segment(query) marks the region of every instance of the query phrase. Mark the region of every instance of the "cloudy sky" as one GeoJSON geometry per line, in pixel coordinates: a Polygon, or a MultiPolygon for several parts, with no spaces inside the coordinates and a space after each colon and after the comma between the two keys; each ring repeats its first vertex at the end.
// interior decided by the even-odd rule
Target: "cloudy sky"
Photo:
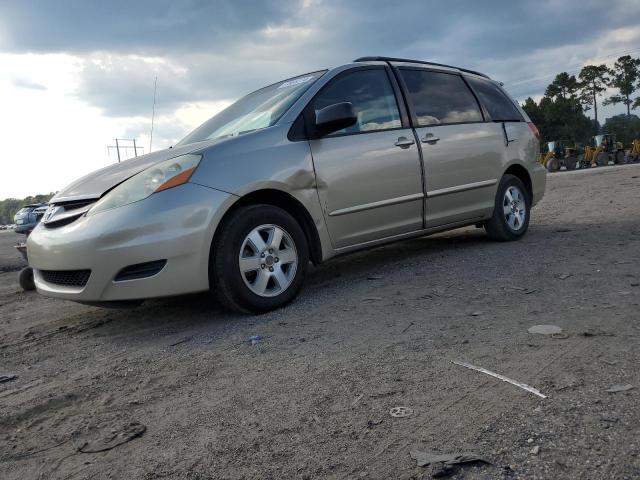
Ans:
{"type": "MultiPolygon", "coordinates": [[[[564,70],[574,74],[586,63],[611,63],[622,54],[640,55],[640,10],[637,0],[537,0],[505,1],[351,0],[227,1],[169,0],[0,0],[0,126],[1,150],[0,199],[59,190],[74,179],[117,160],[113,151],[108,155],[107,148],[117,138],[134,138],[148,153],[154,78],[159,79],[152,150],[166,148],[239,96],[261,86],[294,75],[344,63],[363,55],[382,55],[425,59],[480,70],[501,81],[517,99],[540,96],[556,73],[564,70]]],[[[621,106],[604,108],[603,117],[622,112],[621,106]]]]}

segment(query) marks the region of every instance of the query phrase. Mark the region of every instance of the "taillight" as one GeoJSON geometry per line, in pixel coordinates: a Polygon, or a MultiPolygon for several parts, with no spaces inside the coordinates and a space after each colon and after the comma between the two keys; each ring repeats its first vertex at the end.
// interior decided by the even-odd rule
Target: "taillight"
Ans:
{"type": "Polygon", "coordinates": [[[533,122],[528,122],[528,125],[532,132],[539,141],[541,138],[539,130],[533,122]]]}

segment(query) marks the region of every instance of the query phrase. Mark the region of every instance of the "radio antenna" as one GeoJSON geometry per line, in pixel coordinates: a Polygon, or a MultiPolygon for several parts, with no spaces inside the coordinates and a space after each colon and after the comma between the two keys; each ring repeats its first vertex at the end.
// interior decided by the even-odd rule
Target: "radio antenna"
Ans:
{"type": "Polygon", "coordinates": [[[157,76],[156,74],[154,81],[154,93],[153,98],[152,117],[151,122],[150,141],[149,152],[151,153],[152,149],[153,133],[154,126],[155,110],[156,103],[157,81],[157,76]]]}

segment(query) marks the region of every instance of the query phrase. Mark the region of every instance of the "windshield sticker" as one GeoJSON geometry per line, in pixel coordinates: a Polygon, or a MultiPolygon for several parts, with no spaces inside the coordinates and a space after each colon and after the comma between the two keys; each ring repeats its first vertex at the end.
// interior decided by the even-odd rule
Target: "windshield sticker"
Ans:
{"type": "Polygon", "coordinates": [[[306,76],[308,77],[303,77],[296,79],[287,81],[282,83],[277,89],[293,86],[299,85],[307,82],[314,78],[313,76],[306,76]]]}

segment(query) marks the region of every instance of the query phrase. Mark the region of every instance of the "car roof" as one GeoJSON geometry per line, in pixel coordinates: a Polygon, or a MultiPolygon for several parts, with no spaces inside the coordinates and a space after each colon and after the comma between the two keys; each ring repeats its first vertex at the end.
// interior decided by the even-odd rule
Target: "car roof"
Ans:
{"type": "Polygon", "coordinates": [[[380,61],[390,63],[392,62],[397,63],[410,63],[455,69],[459,71],[476,75],[489,79],[489,76],[480,72],[468,69],[439,63],[395,57],[373,56],[366,56],[355,59],[353,63],[375,61],[380,61]]]}

